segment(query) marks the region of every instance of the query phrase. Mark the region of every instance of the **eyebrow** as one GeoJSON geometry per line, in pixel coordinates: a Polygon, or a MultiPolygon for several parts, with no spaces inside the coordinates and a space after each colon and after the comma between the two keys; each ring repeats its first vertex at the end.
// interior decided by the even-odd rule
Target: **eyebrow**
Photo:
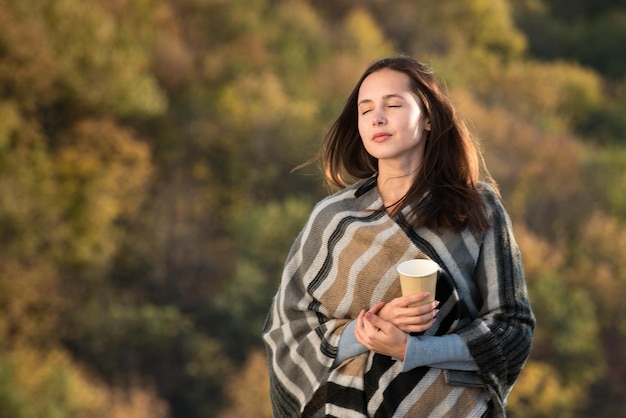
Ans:
{"type": "MultiPolygon", "coordinates": [[[[402,95],[395,93],[391,94],[390,94],[383,96],[383,99],[386,100],[392,98],[398,98],[404,100],[404,98],[402,95]]],[[[357,103],[357,107],[362,105],[363,104],[373,102],[373,100],[369,99],[363,99],[357,103]]]]}

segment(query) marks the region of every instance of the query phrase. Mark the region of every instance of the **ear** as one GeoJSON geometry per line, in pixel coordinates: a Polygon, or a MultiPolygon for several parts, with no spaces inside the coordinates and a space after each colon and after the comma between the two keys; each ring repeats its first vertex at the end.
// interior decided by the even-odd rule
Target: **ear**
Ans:
{"type": "Polygon", "coordinates": [[[430,118],[427,117],[425,121],[424,130],[429,131],[431,131],[431,127],[430,118]]]}

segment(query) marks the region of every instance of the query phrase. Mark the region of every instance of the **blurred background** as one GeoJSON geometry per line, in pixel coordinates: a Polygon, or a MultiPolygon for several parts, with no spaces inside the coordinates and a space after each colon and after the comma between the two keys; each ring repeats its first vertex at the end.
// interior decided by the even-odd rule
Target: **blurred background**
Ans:
{"type": "Polygon", "coordinates": [[[0,0],[0,418],[62,418],[69,417],[198,418],[271,417],[267,373],[260,333],[288,250],[316,201],[328,193],[316,166],[291,174],[290,169],[312,156],[364,68],[377,58],[405,52],[431,65],[480,140],[493,175],[500,185],[524,258],[529,289],[538,323],[532,356],[508,401],[511,417],[615,417],[626,410],[626,260],[626,0],[355,0],[333,1],[295,0],[0,0]]]}

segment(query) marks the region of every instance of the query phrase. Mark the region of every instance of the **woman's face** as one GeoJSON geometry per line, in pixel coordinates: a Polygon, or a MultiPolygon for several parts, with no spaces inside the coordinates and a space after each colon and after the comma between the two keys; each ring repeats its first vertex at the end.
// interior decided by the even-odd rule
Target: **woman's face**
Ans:
{"type": "Polygon", "coordinates": [[[378,160],[380,170],[389,165],[399,168],[406,172],[411,172],[417,169],[421,163],[424,152],[424,143],[423,136],[425,130],[430,130],[430,122],[422,109],[422,105],[418,96],[411,91],[409,77],[404,73],[388,69],[382,69],[371,74],[364,79],[360,88],[357,101],[358,113],[358,129],[365,148],[368,153],[378,160]]]}

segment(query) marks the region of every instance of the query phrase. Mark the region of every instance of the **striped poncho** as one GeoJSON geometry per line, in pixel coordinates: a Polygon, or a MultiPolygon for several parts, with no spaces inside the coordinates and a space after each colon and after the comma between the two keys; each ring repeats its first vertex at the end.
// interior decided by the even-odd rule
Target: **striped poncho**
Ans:
{"type": "Polygon", "coordinates": [[[486,185],[480,185],[489,212],[492,228],[480,234],[442,230],[413,229],[405,219],[410,208],[406,207],[393,219],[382,209],[382,201],[372,178],[350,186],[318,203],[292,247],[286,261],[281,283],[262,332],[268,354],[272,403],[275,417],[382,417],[463,416],[505,416],[504,401],[520,373],[530,351],[534,322],[528,299],[520,254],[512,234],[510,220],[494,191],[486,185]],[[401,295],[396,269],[400,262],[414,258],[431,258],[444,269],[437,286],[437,300],[441,301],[436,323],[425,335],[441,335],[454,332],[462,337],[479,369],[478,373],[448,370],[424,366],[403,373],[401,361],[371,352],[348,359],[333,369],[339,340],[346,325],[357,317],[361,309],[367,309],[381,301],[388,302],[401,295]]]}

